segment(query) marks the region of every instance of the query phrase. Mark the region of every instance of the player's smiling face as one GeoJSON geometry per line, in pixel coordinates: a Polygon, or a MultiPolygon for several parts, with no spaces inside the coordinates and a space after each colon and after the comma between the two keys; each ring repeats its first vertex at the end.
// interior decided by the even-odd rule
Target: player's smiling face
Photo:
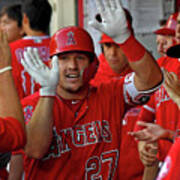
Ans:
{"type": "Polygon", "coordinates": [[[83,86],[83,80],[82,76],[83,76],[84,69],[88,67],[90,62],[89,58],[86,54],[78,52],[74,52],[72,53],[67,53],[59,55],[59,59],[60,75],[60,79],[59,88],[64,91],[67,91],[71,93],[77,93],[83,86]]]}

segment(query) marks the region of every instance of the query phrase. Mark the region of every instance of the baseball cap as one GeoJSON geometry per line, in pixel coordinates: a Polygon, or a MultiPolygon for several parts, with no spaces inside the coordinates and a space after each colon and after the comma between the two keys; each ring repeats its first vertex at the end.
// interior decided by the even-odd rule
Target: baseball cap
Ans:
{"type": "Polygon", "coordinates": [[[167,21],[164,27],[161,28],[153,32],[156,34],[162,35],[166,35],[175,36],[175,32],[177,23],[177,20],[178,12],[175,13],[171,15],[170,16],[167,21]]]}
{"type": "Polygon", "coordinates": [[[105,43],[115,43],[112,38],[107,35],[104,33],[103,33],[99,42],[100,44],[105,43]]]}
{"type": "Polygon", "coordinates": [[[178,45],[173,46],[168,49],[166,53],[167,55],[167,56],[175,58],[180,58],[180,44],[176,44],[178,45]]]}

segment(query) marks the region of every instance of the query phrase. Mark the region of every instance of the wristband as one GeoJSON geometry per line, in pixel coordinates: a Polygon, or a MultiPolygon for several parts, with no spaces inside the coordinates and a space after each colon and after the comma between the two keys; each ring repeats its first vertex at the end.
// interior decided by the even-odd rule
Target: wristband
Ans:
{"type": "Polygon", "coordinates": [[[0,74],[1,74],[6,71],[11,70],[13,68],[11,66],[7,66],[1,69],[0,70],[0,74]]]}
{"type": "Polygon", "coordinates": [[[135,39],[133,35],[131,35],[123,44],[119,44],[120,48],[122,49],[128,60],[128,61],[133,62],[135,62],[141,60],[141,59],[144,55],[146,51],[144,47],[135,39]]]}
{"type": "Polygon", "coordinates": [[[56,88],[48,87],[41,87],[39,93],[40,91],[40,96],[47,97],[52,97],[56,96],[56,88]]]}

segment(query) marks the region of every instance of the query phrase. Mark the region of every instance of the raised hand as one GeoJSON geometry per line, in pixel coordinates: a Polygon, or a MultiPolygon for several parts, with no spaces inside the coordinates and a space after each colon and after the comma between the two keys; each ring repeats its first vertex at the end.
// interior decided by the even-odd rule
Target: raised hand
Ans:
{"type": "Polygon", "coordinates": [[[0,69],[11,66],[11,54],[9,45],[7,39],[7,34],[4,32],[0,31],[0,69]]]}
{"type": "Polygon", "coordinates": [[[131,33],[129,29],[128,30],[128,26],[126,18],[125,13],[121,5],[120,0],[96,0],[96,4],[98,12],[101,16],[102,22],[98,21],[97,18],[96,18],[88,23],[96,29],[102,32],[103,32],[112,38],[115,42],[120,43],[120,44],[125,42],[129,37],[131,33]]]}
{"type": "Polygon", "coordinates": [[[21,62],[25,69],[35,80],[35,81],[41,85],[40,94],[42,96],[53,96],[56,94],[56,90],[59,80],[59,68],[58,57],[56,56],[55,55],[52,59],[52,67],[51,69],[46,65],[43,63],[39,56],[37,48],[33,48],[29,47],[24,53],[24,59],[22,58],[21,62]]]}
{"type": "Polygon", "coordinates": [[[167,92],[170,97],[178,106],[179,108],[180,106],[180,81],[177,76],[174,72],[169,72],[165,70],[164,69],[165,81],[164,86],[167,92]]]}

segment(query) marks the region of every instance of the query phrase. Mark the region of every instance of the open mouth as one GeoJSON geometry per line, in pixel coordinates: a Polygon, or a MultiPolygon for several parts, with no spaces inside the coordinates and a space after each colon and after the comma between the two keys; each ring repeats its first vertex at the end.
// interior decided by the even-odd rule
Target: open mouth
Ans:
{"type": "Polygon", "coordinates": [[[80,74],[66,74],[65,76],[68,81],[73,82],[78,81],[80,78],[80,74]]]}
{"type": "Polygon", "coordinates": [[[79,78],[81,76],[78,74],[67,74],[66,77],[69,78],[79,78]]]}

